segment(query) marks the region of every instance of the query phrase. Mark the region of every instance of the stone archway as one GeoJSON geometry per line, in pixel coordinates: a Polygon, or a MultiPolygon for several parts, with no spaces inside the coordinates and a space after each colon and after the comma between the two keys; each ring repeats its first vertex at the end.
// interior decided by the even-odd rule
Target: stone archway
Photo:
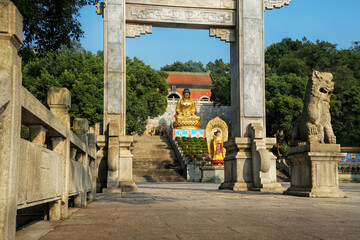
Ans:
{"type": "Polygon", "coordinates": [[[125,136],[126,116],[126,50],[125,41],[126,37],[135,37],[152,32],[152,27],[164,27],[204,29],[209,29],[209,35],[219,38],[230,43],[231,85],[231,138],[227,144],[228,152],[225,163],[225,182],[221,187],[235,190],[262,189],[266,186],[268,190],[280,188],[274,182],[275,164],[272,155],[263,153],[275,143],[275,139],[265,138],[265,105],[264,52],[264,9],[280,8],[289,4],[291,0],[203,0],[199,1],[189,0],[105,0],[104,17],[104,128],[108,143],[108,165],[117,166],[109,175],[113,180],[117,179],[121,182],[131,182],[131,155],[128,148],[132,140],[130,136],[125,136]],[[264,172],[260,171],[260,166],[268,163],[271,162],[269,171],[264,172]]]}

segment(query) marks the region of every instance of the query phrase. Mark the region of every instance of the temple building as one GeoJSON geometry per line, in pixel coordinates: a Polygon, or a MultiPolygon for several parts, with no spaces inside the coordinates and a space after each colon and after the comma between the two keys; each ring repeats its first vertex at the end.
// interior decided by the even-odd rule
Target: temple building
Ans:
{"type": "Polygon", "coordinates": [[[169,72],[168,71],[169,75],[167,79],[167,83],[169,87],[168,94],[168,100],[176,100],[181,98],[182,92],[185,88],[189,88],[191,91],[191,97],[190,95],[191,100],[196,100],[209,102],[211,95],[211,89],[213,80],[209,72],[169,72]]]}

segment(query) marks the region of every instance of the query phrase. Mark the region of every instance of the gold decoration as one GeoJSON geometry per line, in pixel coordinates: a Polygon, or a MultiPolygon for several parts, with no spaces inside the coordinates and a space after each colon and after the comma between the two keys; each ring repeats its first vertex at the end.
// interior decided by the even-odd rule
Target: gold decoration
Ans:
{"type": "MultiPolygon", "coordinates": [[[[228,127],[225,121],[224,121],[218,117],[217,117],[209,121],[209,122],[206,127],[206,136],[208,149],[211,157],[211,159],[213,159],[214,153],[214,149],[211,144],[212,138],[213,140],[214,132],[215,130],[219,130],[221,133],[221,137],[223,142],[226,142],[228,139],[228,127]]],[[[224,157],[226,152],[225,148],[224,147],[224,157]]]]}
{"type": "Polygon", "coordinates": [[[179,100],[177,104],[176,111],[176,119],[174,123],[173,122],[173,127],[177,129],[201,129],[200,117],[196,115],[196,110],[194,101],[190,99],[190,90],[186,88],[183,93],[183,99],[179,100]]]}

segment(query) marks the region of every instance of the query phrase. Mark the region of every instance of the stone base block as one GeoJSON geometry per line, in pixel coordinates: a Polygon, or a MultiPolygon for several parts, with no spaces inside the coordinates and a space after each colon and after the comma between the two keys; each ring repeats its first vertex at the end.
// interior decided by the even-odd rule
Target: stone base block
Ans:
{"type": "Polygon", "coordinates": [[[121,188],[103,188],[102,191],[102,193],[122,193],[122,192],[121,188]]]}
{"type": "Polygon", "coordinates": [[[291,185],[283,194],[298,196],[309,197],[346,197],[346,194],[339,189],[338,182],[338,161],[342,160],[346,154],[340,153],[340,145],[332,144],[310,144],[302,146],[289,148],[288,153],[287,162],[290,166],[291,172],[291,185]]]}
{"type": "Polygon", "coordinates": [[[219,190],[225,190],[242,191],[248,191],[252,189],[253,188],[253,184],[252,183],[236,182],[224,182],[219,186],[219,190]]]}
{"type": "Polygon", "coordinates": [[[286,194],[284,195],[290,195],[304,197],[310,197],[329,198],[346,198],[347,196],[342,190],[338,189],[313,189],[295,188],[291,188],[291,187],[282,193],[286,194]]]}
{"type": "Polygon", "coordinates": [[[138,189],[135,183],[134,182],[126,181],[122,181],[124,182],[119,182],[119,189],[120,187],[123,192],[134,192],[138,190],[138,189]]]}
{"type": "Polygon", "coordinates": [[[280,183],[271,183],[267,184],[262,184],[264,185],[260,188],[251,188],[252,191],[256,191],[272,193],[283,193],[284,191],[284,189],[280,183]]]}
{"type": "Polygon", "coordinates": [[[220,183],[224,182],[224,167],[208,166],[202,168],[202,177],[201,182],[207,183],[205,182],[214,183],[220,183]]]}

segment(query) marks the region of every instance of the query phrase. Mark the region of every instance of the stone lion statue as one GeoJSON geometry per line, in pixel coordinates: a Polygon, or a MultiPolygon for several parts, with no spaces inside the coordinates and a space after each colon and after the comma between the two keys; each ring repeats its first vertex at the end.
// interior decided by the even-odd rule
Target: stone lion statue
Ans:
{"type": "Polygon", "coordinates": [[[330,109],[330,98],[334,88],[334,82],[332,82],[333,76],[331,73],[313,71],[312,75],[308,81],[305,94],[303,110],[301,115],[295,123],[295,126],[292,133],[291,146],[303,145],[307,143],[323,143],[336,144],[336,138],[333,132],[329,107],[330,109]]]}

